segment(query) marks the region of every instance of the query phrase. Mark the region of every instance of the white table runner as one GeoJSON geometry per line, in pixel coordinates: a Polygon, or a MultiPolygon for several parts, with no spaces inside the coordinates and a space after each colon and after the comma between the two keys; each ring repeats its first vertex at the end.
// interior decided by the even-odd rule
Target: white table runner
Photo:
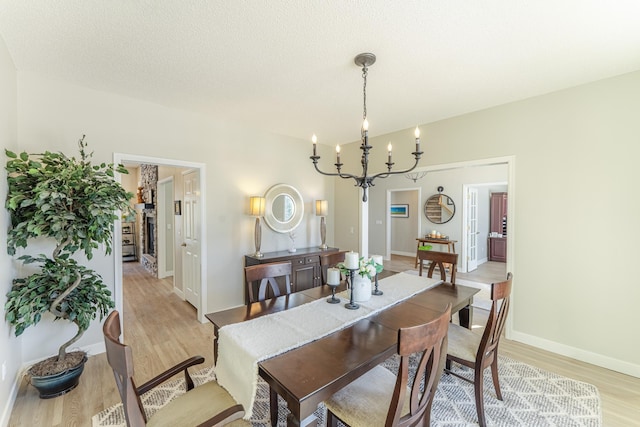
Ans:
{"type": "Polygon", "coordinates": [[[328,304],[324,298],[287,310],[243,322],[225,326],[219,329],[218,346],[218,358],[215,371],[218,382],[245,408],[245,420],[251,417],[256,392],[258,375],[258,362],[269,358],[323,337],[343,328],[440,283],[440,279],[433,279],[401,273],[379,280],[379,288],[385,293],[381,296],[372,296],[369,301],[357,303],[361,306],[356,310],[345,309],[344,304],[349,301],[348,291],[340,292],[341,304],[328,304]]]}

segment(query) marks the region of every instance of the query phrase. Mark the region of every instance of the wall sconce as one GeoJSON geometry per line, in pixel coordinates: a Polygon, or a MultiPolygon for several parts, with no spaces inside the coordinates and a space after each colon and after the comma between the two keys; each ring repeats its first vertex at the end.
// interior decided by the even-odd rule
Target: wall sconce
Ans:
{"type": "Polygon", "coordinates": [[[261,230],[260,217],[264,216],[266,202],[264,197],[256,196],[251,196],[250,199],[249,215],[256,217],[255,230],[254,237],[255,235],[255,252],[252,256],[260,258],[264,255],[260,252],[261,242],[261,230]]]}
{"type": "Polygon", "coordinates": [[[328,204],[327,200],[316,200],[316,216],[320,216],[321,218],[320,231],[322,244],[319,248],[323,250],[329,248],[326,244],[326,227],[325,218],[328,214],[328,204]]]}

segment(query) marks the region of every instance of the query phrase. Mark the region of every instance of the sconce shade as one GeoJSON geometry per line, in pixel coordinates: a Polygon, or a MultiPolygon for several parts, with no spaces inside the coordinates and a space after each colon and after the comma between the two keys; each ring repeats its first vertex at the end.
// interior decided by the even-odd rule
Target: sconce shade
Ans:
{"type": "Polygon", "coordinates": [[[251,196],[250,199],[250,204],[249,215],[253,216],[258,217],[264,216],[266,203],[264,197],[256,196],[251,196]]]}
{"type": "Polygon", "coordinates": [[[324,217],[328,215],[328,201],[326,200],[316,200],[316,216],[319,216],[324,217]]]}

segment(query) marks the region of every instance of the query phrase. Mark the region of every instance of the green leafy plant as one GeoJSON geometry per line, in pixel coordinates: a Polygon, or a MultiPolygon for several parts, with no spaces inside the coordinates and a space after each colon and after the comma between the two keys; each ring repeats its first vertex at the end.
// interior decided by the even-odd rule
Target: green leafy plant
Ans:
{"type": "Polygon", "coordinates": [[[10,211],[11,223],[7,238],[7,252],[14,256],[18,248],[26,248],[31,240],[44,237],[55,240],[55,248],[51,257],[24,255],[18,258],[24,264],[38,265],[40,270],[26,277],[14,279],[5,304],[5,318],[15,329],[15,336],[21,335],[26,328],[38,324],[45,313],[49,312],[57,319],[63,319],[74,323],[78,329],[77,334],[59,348],[57,362],[63,361],[67,355],[66,349],[80,338],[99,313],[101,319],[114,307],[110,291],[96,272],[79,264],[72,256],[81,251],[89,260],[102,244],[107,255],[111,253],[114,221],[118,219],[116,210],[129,211],[129,199],[134,196],[114,180],[114,172],[128,173],[123,166],[103,163],[96,165],[91,164],[92,153],[86,153],[85,135],[78,141],[80,158],[68,157],[61,153],[47,152],[40,154],[14,153],[6,149],[8,192],[5,207],[10,211]]]}
{"type": "MultiPolygon", "coordinates": [[[[375,276],[383,271],[383,265],[379,264],[374,261],[373,257],[369,258],[359,257],[359,265],[356,273],[363,277],[367,277],[372,280],[375,276]]],[[[348,277],[350,273],[350,270],[346,268],[345,263],[338,263],[335,267],[339,268],[342,274],[348,277]]]]}

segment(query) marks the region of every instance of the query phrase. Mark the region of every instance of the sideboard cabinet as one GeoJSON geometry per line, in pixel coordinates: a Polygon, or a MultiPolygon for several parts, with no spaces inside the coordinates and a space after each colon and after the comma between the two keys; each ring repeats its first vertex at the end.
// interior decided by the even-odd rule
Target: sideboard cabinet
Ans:
{"type": "MultiPolygon", "coordinates": [[[[337,252],[338,248],[321,249],[314,247],[312,248],[298,248],[296,252],[280,251],[264,253],[260,258],[250,255],[245,255],[245,266],[276,262],[291,261],[292,265],[291,288],[291,292],[297,292],[322,285],[322,273],[320,263],[320,255],[332,252],[337,252]]],[[[281,284],[281,293],[284,293],[284,280],[281,284]]],[[[253,283],[254,289],[257,295],[257,283],[253,283]]],[[[270,289],[268,289],[267,297],[271,297],[270,293],[270,289]]],[[[245,301],[249,297],[245,294],[245,301]]]]}

